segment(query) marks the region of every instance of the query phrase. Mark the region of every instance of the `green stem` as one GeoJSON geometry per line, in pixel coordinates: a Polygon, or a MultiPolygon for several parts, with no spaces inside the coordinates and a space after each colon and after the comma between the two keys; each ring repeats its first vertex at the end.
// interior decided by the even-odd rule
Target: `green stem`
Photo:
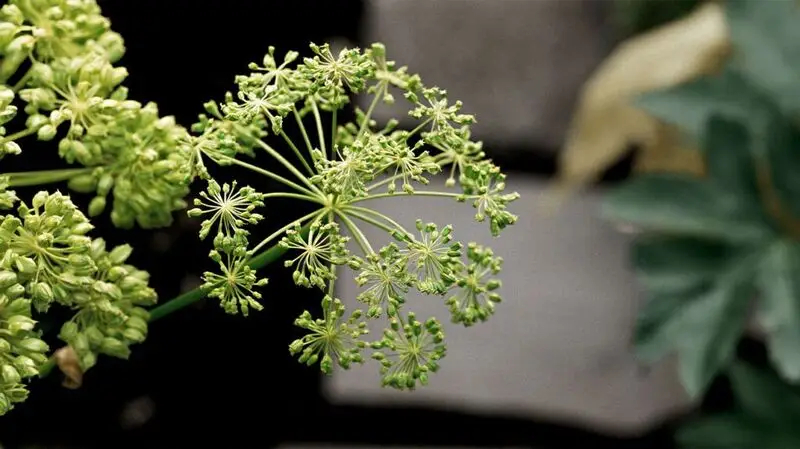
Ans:
{"type": "Polygon", "coordinates": [[[316,102],[312,99],[311,103],[312,105],[312,109],[315,120],[321,151],[325,159],[328,159],[327,150],[326,148],[322,122],[320,114],[316,102]]]}
{"type": "Polygon", "coordinates": [[[259,140],[258,144],[274,158],[282,164],[310,189],[320,195],[323,193],[304,175],[292,164],[287,160],[277,151],[263,141],[259,140]]]}
{"type": "Polygon", "coordinates": [[[9,178],[10,187],[16,187],[31,186],[59,182],[68,180],[76,176],[90,173],[97,167],[85,167],[83,168],[64,169],[21,172],[0,174],[0,176],[5,176],[9,178]]]}
{"type": "Polygon", "coordinates": [[[13,133],[4,137],[0,139],[0,144],[2,144],[32,135],[38,131],[38,128],[26,128],[26,129],[13,133]]]}
{"type": "Polygon", "coordinates": [[[442,197],[459,198],[464,197],[468,199],[476,197],[475,195],[465,196],[462,194],[444,192],[426,191],[416,191],[412,193],[401,192],[376,194],[354,199],[350,201],[350,204],[369,200],[387,197],[410,196],[423,196],[442,197]]]}
{"type": "Polygon", "coordinates": [[[412,235],[404,227],[390,217],[380,212],[367,208],[356,206],[348,205],[344,207],[344,210],[352,213],[356,216],[360,215],[371,216],[375,218],[384,220],[391,225],[395,227],[395,229],[388,229],[387,228],[388,232],[392,232],[396,229],[408,235],[412,235]]]}
{"type": "Polygon", "coordinates": [[[259,167],[226,155],[218,155],[219,159],[241,166],[268,177],[301,192],[313,197],[317,196],[316,193],[301,186],[283,177],[259,167]]]}
{"type": "Polygon", "coordinates": [[[372,101],[365,114],[364,119],[359,129],[356,139],[360,138],[369,125],[369,121],[371,120],[371,116],[378,103],[383,96],[384,90],[387,86],[386,82],[381,82],[379,86],[376,91],[375,96],[372,101]]]}
{"type": "Polygon", "coordinates": [[[313,149],[314,149],[302,120],[302,118],[299,113],[295,107],[293,107],[292,110],[296,121],[303,137],[303,138],[313,162],[314,158],[313,153],[313,149]]]}
{"type": "Polygon", "coordinates": [[[367,187],[366,190],[368,192],[373,190],[379,187],[390,183],[391,182],[401,178],[406,175],[404,174],[399,174],[397,175],[393,175],[388,177],[381,181],[375,183],[367,187]]]}
{"type": "Polygon", "coordinates": [[[343,222],[348,229],[353,235],[359,245],[364,253],[364,256],[375,253],[370,244],[368,240],[361,230],[344,214],[337,211],[337,215],[341,218],[343,222]]]}
{"type": "Polygon", "coordinates": [[[337,133],[337,126],[338,128],[337,119],[338,121],[337,114],[338,110],[334,109],[332,112],[331,138],[331,159],[335,159],[335,153],[337,133]]]}
{"type": "Polygon", "coordinates": [[[391,234],[399,230],[377,220],[369,217],[358,212],[353,210],[345,210],[348,214],[358,219],[374,226],[391,234]]]}
{"type": "Polygon", "coordinates": [[[297,156],[311,177],[315,172],[308,163],[305,158],[297,147],[284,131],[281,131],[281,135],[286,142],[297,156]]]}
{"type": "Polygon", "coordinates": [[[293,227],[298,223],[302,223],[323,213],[324,213],[324,209],[319,209],[317,210],[289,223],[276,231],[264,239],[257,245],[253,249],[252,251],[255,252],[259,251],[262,247],[269,243],[277,237],[284,233],[288,230],[293,227]]]}
{"type": "Polygon", "coordinates": [[[12,89],[15,93],[19,91],[27,82],[33,74],[33,71],[29,68],[24,75],[17,81],[12,88],[12,89]]]}
{"type": "Polygon", "coordinates": [[[272,192],[263,195],[263,198],[287,198],[298,199],[313,202],[324,205],[325,203],[319,197],[287,192],[272,192]]]}
{"type": "Polygon", "coordinates": [[[413,136],[419,132],[420,130],[431,122],[432,118],[428,118],[416,127],[406,136],[406,140],[410,139],[413,136]]]}

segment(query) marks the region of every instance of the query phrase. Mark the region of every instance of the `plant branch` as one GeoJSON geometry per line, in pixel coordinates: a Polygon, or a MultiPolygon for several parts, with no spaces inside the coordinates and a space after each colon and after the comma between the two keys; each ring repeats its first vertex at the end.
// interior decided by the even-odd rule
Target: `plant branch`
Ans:
{"type": "Polygon", "coordinates": [[[82,168],[64,169],[34,171],[24,172],[6,173],[0,174],[0,176],[5,176],[9,178],[9,183],[10,187],[16,187],[31,186],[59,182],[68,180],[76,176],[90,173],[97,167],[86,167],[82,168]]]}
{"type": "Polygon", "coordinates": [[[312,99],[311,103],[312,105],[312,110],[315,120],[319,141],[320,145],[320,149],[325,159],[328,159],[327,151],[325,143],[325,139],[322,122],[319,110],[315,101],[312,99]]]}

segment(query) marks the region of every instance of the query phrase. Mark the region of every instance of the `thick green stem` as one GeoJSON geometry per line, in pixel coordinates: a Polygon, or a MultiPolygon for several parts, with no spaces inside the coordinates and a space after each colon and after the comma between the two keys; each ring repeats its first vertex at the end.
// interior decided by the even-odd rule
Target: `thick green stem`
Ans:
{"type": "Polygon", "coordinates": [[[0,174],[0,176],[5,176],[9,178],[9,183],[11,187],[15,187],[32,186],[52,183],[64,181],[71,179],[76,176],[90,173],[97,167],[85,167],[83,168],[49,170],[8,173],[0,174]]]}

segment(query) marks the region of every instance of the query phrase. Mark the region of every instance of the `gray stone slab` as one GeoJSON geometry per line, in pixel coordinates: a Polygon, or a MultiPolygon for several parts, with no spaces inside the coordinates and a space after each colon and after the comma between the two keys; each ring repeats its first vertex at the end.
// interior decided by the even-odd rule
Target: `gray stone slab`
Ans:
{"type": "MultiPolygon", "coordinates": [[[[649,425],[689,404],[671,366],[664,364],[646,373],[639,368],[630,351],[631,332],[639,295],[632,275],[626,267],[628,237],[596,218],[599,195],[595,191],[579,196],[554,217],[545,217],[538,208],[544,182],[510,176],[509,187],[523,194],[513,207],[521,220],[497,239],[490,237],[487,225],[474,223],[472,208],[447,199],[412,197],[373,200],[373,207],[397,218],[403,226],[412,226],[416,217],[442,224],[453,224],[458,239],[489,244],[505,259],[502,291],[505,302],[499,305],[494,318],[468,329],[450,323],[446,307],[439,297],[408,296],[408,308],[422,318],[436,316],[445,323],[449,349],[440,372],[432,377],[429,386],[412,393],[380,388],[377,366],[373,363],[334,375],[325,386],[333,402],[429,404],[467,411],[517,413],[558,418],[621,433],[644,431],[649,425]]],[[[359,290],[348,274],[340,280],[338,296],[354,308],[359,290]]],[[[387,242],[381,231],[364,227],[370,241],[387,242]]],[[[441,179],[431,182],[435,188],[443,183],[441,179]]]]}
{"type": "MultiPolygon", "coordinates": [[[[426,84],[446,88],[452,98],[464,101],[465,112],[477,115],[478,123],[474,128],[476,138],[501,146],[557,149],[561,147],[574,104],[582,84],[612,47],[612,35],[607,18],[607,1],[589,0],[367,0],[364,37],[367,43],[378,41],[386,44],[389,58],[421,75],[426,84]]],[[[397,101],[396,106],[383,108],[375,116],[381,120],[404,116],[407,102],[397,101]]]]}

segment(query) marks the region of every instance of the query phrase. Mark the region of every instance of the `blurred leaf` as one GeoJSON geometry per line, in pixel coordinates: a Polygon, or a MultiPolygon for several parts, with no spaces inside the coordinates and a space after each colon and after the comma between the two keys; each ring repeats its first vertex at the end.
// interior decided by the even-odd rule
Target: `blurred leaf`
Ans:
{"type": "MultiPolygon", "coordinates": [[[[784,118],[781,120],[777,117],[770,122],[770,126],[758,142],[762,145],[760,152],[765,153],[768,164],[765,168],[766,176],[763,182],[771,188],[772,200],[776,202],[772,207],[776,209],[773,213],[782,213],[781,219],[785,228],[796,236],[800,236],[800,223],[795,222],[800,215],[800,162],[800,131],[784,118]]],[[[800,91],[800,79],[798,79],[798,88],[800,91]]]]}
{"type": "Polygon", "coordinates": [[[684,0],[680,1],[670,0],[651,0],[647,1],[637,0],[616,0],[613,11],[615,24],[625,38],[651,29],[678,19],[688,14],[700,4],[702,0],[684,0]]]}
{"type": "Polygon", "coordinates": [[[643,94],[635,100],[635,104],[652,116],[677,127],[695,141],[700,142],[706,138],[705,133],[708,120],[713,116],[719,116],[747,124],[747,128],[764,126],[765,117],[772,113],[768,103],[761,93],[740,74],[730,69],[726,69],[718,74],[708,76],[676,86],[643,94]]]}
{"type": "Polygon", "coordinates": [[[774,429],[764,427],[762,423],[752,420],[749,416],[738,413],[732,413],[701,419],[693,422],[683,428],[678,432],[677,439],[681,447],[688,449],[796,449],[800,443],[793,434],[778,434],[774,429]]]}
{"type": "Polygon", "coordinates": [[[665,294],[651,296],[640,313],[636,331],[637,355],[647,362],[653,362],[673,350],[677,353],[681,380],[689,396],[696,397],[703,393],[717,373],[728,364],[735,354],[735,349],[747,322],[752,293],[748,275],[752,269],[746,260],[718,274],[707,288],[697,289],[691,292],[681,292],[675,295],[665,294]]]}
{"type": "MultiPolygon", "coordinates": [[[[767,343],[772,361],[783,376],[792,381],[800,380],[800,276],[800,243],[793,241],[781,241],[771,246],[767,251],[760,266],[758,279],[761,295],[758,312],[759,324],[767,334],[767,343]]],[[[800,405],[795,414],[800,420],[800,405]]]]}
{"type": "Polygon", "coordinates": [[[711,282],[730,262],[738,253],[733,246],[724,243],[689,237],[680,237],[645,234],[637,237],[633,243],[631,251],[632,267],[637,276],[637,282],[651,294],[671,294],[688,293],[711,282]]]}
{"type": "Polygon", "coordinates": [[[689,449],[795,449],[800,446],[800,430],[797,426],[797,418],[800,413],[800,397],[797,390],[786,384],[771,373],[738,361],[730,368],[730,378],[736,399],[736,409],[732,412],[696,419],[683,426],[677,433],[677,439],[681,447],[689,449]]]}
{"type": "Polygon", "coordinates": [[[757,369],[751,365],[742,362],[738,362],[733,364],[729,372],[731,383],[739,407],[746,411],[750,415],[766,422],[770,422],[792,424],[800,414],[800,398],[797,391],[766,371],[757,369]]]}
{"type": "Polygon", "coordinates": [[[652,158],[652,162],[638,162],[637,166],[648,170],[702,172],[702,163],[696,151],[684,149],[687,145],[673,130],[631,104],[632,99],[642,93],[680,84],[703,75],[715,72],[722,64],[728,47],[727,34],[722,10],[717,4],[706,4],[685,18],[624,42],[608,57],[585,85],[559,161],[559,174],[554,186],[554,192],[547,199],[554,200],[594,180],[607,168],[619,160],[633,143],[641,147],[637,157],[640,161],[652,158]]]}
{"type": "Polygon", "coordinates": [[[761,216],[730,192],[713,183],[700,178],[678,174],[647,174],[633,178],[607,195],[602,207],[602,215],[611,221],[634,226],[639,230],[733,241],[751,241],[760,239],[769,233],[761,216]]]}
{"type": "Polygon", "coordinates": [[[741,202],[759,208],[760,204],[755,162],[752,147],[753,141],[746,127],[740,123],[717,116],[712,116],[708,122],[705,132],[704,146],[707,165],[707,176],[730,194],[742,199],[741,202]]]}
{"type": "Polygon", "coordinates": [[[800,78],[800,6],[795,0],[726,0],[725,11],[730,30],[730,37],[736,50],[732,62],[744,75],[773,98],[785,112],[791,115],[800,112],[800,90],[797,83],[800,78]]]}

